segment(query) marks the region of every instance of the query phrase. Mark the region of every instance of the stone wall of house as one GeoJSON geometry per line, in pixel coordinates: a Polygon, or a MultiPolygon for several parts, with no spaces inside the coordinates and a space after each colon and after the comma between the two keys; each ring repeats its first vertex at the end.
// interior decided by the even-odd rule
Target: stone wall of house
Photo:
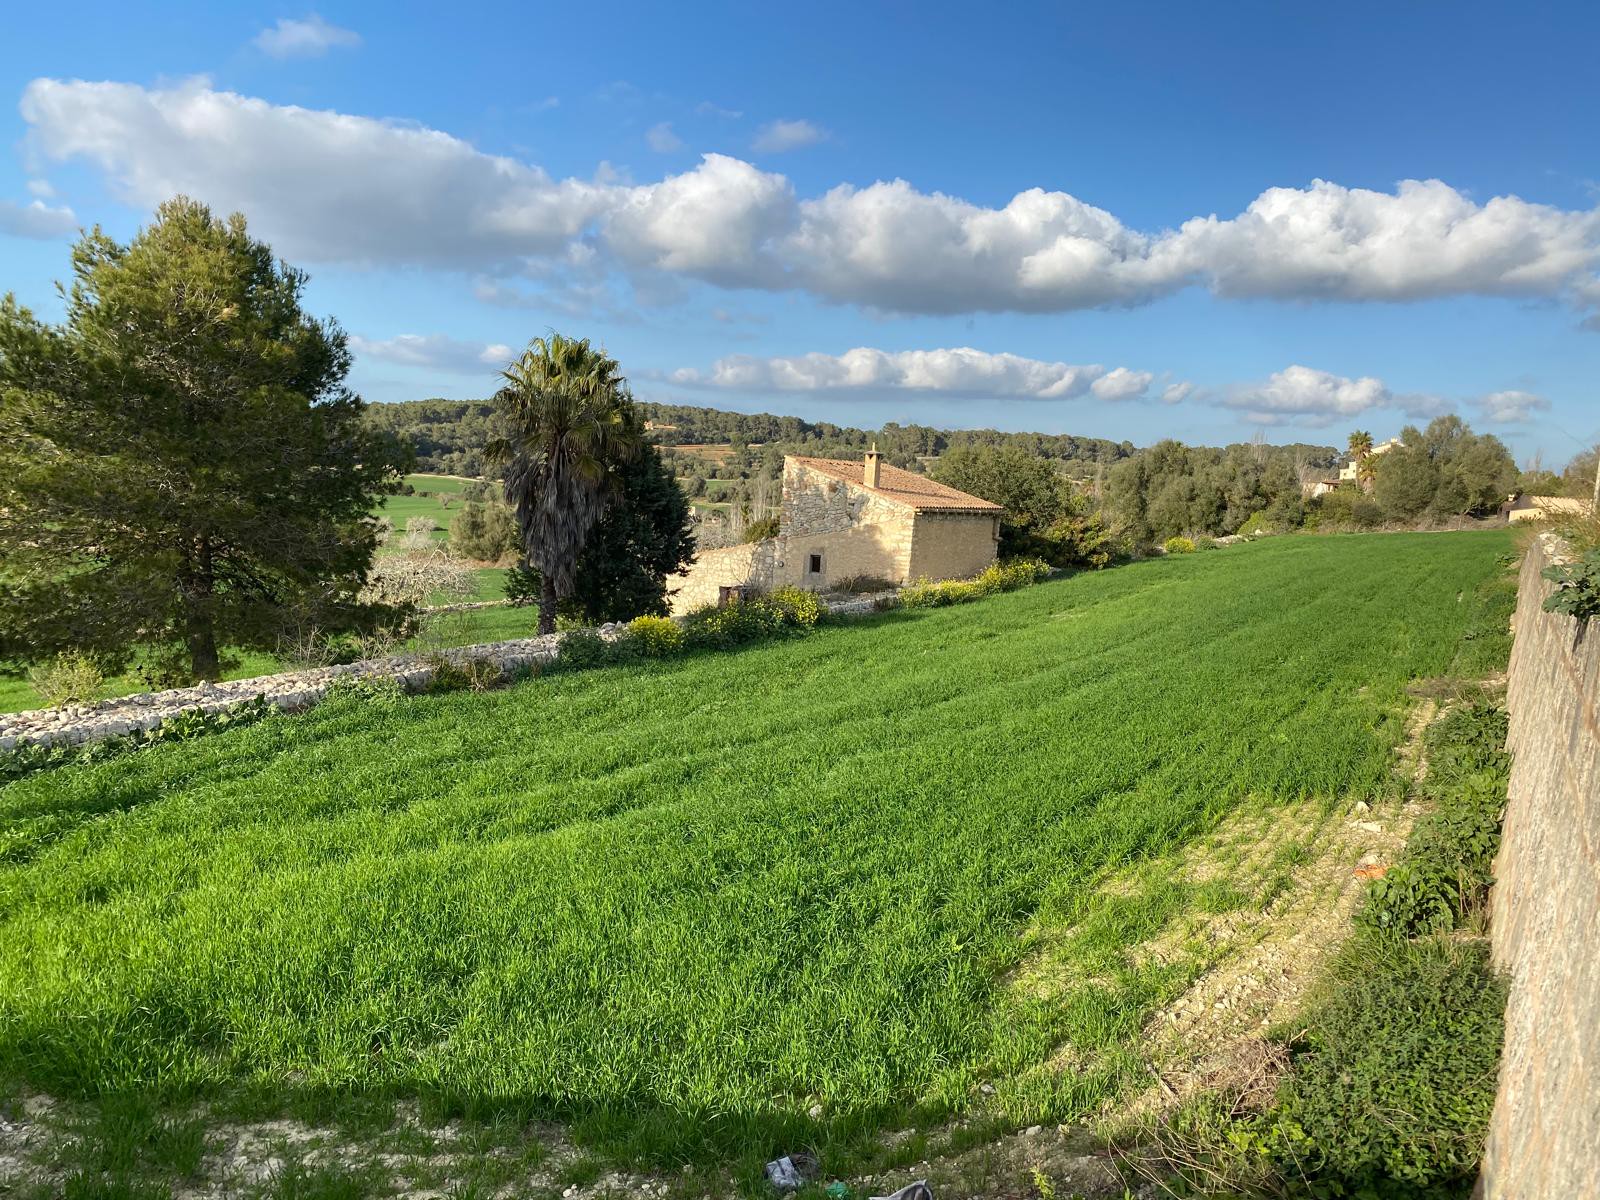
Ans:
{"type": "Polygon", "coordinates": [[[924,512],[917,513],[908,571],[903,578],[935,580],[965,578],[978,574],[995,561],[998,549],[998,517],[989,514],[924,512]]]}
{"type": "Polygon", "coordinates": [[[1523,562],[1508,685],[1512,766],[1502,848],[1496,861],[1491,906],[1491,932],[1496,963],[1510,978],[1506,1033],[1499,1087],[1481,1180],[1482,1194],[1492,1200],[1600,1196],[1600,618],[1582,622],[1541,609],[1553,585],[1539,571],[1564,552],[1561,543],[1548,533],[1537,540],[1523,562]]]}
{"type": "Polygon", "coordinates": [[[775,585],[775,567],[778,551],[778,539],[764,539],[756,542],[698,552],[687,572],[667,578],[672,614],[678,615],[718,602],[721,587],[750,586],[767,589],[775,585]]]}
{"type": "Polygon", "coordinates": [[[792,536],[834,533],[865,525],[909,522],[911,510],[860,487],[850,485],[792,459],[786,459],[782,490],[781,533],[792,536]]]}

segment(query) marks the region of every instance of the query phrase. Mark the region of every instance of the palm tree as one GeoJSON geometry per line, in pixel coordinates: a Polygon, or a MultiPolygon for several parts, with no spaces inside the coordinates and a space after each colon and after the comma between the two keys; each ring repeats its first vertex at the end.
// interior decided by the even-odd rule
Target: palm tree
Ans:
{"type": "Polygon", "coordinates": [[[1358,485],[1365,486],[1371,483],[1374,473],[1374,466],[1371,455],[1374,443],[1370,431],[1356,430],[1350,433],[1348,440],[1349,455],[1356,468],[1356,477],[1358,485]]]}
{"type": "Polygon", "coordinates": [[[489,444],[486,456],[506,467],[504,495],[515,511],[529,565],[539,570],[541,581],[539,633],[554,632],[558,601],[572,594],[578,558],[593,527],[603,513],[615,486],[615,471],[638,454],[644,434],[618,363],[586,340],[574,340],[555,333],[531,341],[527,350],[502,373],[504,384],[493,398],[506,433],[489,444]]]}

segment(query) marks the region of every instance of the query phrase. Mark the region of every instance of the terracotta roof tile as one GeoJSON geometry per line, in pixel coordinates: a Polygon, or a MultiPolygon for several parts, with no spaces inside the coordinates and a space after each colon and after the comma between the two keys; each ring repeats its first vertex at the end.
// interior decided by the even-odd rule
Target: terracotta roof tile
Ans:
{"type": "Polygon", "coordinates": [[[879,486],[867,489],[863,483],[863,463],[859,461],[791,456],[792,461],[836,479],[861,487],[868,491],[920,511],[999,513],[1004,510],[1001,506],[932,480],[925,476],[882,463],[880,467],[879,486]]]}

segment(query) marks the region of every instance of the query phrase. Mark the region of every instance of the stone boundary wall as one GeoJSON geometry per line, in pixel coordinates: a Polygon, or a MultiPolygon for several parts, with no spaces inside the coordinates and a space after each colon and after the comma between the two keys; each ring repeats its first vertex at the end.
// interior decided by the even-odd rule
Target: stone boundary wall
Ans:
{"type": "MultiPolygon", "coordinates": [[[[301,711],[318,703],[336,680],[347,678],[376,677],[397,680],[406,691],[422,691],[434,675],[436,656],[410,654],[117,698],[86,705],[0,714],[0,752],[31,744],[81,744],[155,728],[167,718],[196,709],[213,715],[260,697],[283,711],[301,711]]],[[[438,657],[458,665],[487,662],[497,667],[502,678],[556,660],[565,634],[559,634],[458,647],[438,652],[438,657]]],[[[852,616],[869,613],[894,591],[823,603],[833,615],[852,616]]],[[[609,641],[621,636],[626,626],[615,622],[590,631],[609,641]]]]}
{"type": "Polygon", "coordinates": [[[1490,1200],[1600,1197],[1600,618],[1583,622],[1541,609],[1554,584],[1539,577],[1542,568],[1565,557],[1565,546],[1551,533],[1537,538],[1522,563],[1508,683],[1509,747],[1513,754],[1507,811],[1491,897],[1491,932],[1495,962],[1510,978],[1505,1047],[1479,1192],[1490,1200]]]}

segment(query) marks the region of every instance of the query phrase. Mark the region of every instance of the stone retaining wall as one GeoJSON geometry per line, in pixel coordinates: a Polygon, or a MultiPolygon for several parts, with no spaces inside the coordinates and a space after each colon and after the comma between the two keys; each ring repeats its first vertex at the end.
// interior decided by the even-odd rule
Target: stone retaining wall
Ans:
{"type": "Polygon", "coordinates": [[[1480,1194],[1495,1200],[1600,1197],[1600,618],[1582,622],[1541,609],[1554,584],[1540,578],[1542,568],[1563,556],[1564,546],[1547,533],[1532,546],[1522,565],[1508,685],[1509,747],[1514,755],[1504,831],[1491,900],[1492,940],[1496,964],[1509,975],[1510,993],[1499,1087],[1480,1184],[1480,1194]]]}

